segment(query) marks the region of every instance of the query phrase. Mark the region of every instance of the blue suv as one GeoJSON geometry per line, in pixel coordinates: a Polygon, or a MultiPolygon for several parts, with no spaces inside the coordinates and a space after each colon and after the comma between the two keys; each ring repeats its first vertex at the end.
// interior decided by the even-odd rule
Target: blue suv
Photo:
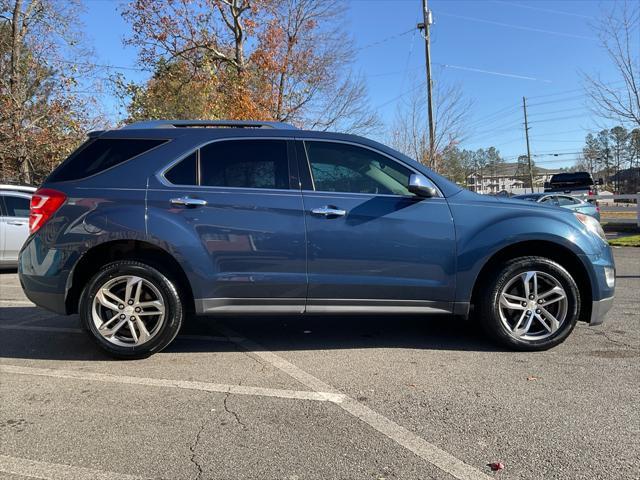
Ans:
{"type": "Polygon", "coordinates": [[[19,277],[26,295],[38,305],[61,314],[78,313],[84,328],[100,347],[117,358],[139,358],[160,351],[174,339],[188,315],[289,314],[447,314],[477,319],[494,339],[513,349],[544,350],[565,340],[579,320],[598,325],[613,303],[615,274],[613,258],[599,223],[591,217],[564,209],[471,193],[396,151],[368,139],[344,134],[299,130],[281,123],[218,121],[155,121],[138,123],[120,129],[90,133],[87,141],[55,170],[31,199],[30,235],[20,254],[19,277]]]}

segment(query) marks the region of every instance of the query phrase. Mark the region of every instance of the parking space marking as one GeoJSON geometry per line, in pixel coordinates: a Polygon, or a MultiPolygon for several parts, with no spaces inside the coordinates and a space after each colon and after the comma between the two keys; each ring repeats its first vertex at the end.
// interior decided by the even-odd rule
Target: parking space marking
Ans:
{"type": "Polygon", "coordinates": [[[301,369],[282,357],[268,350],[263,346],[248,339],[240,337],[238,333],[220,324],[216,324],[219,330],[228,335],[230,339],[235,338],[240,340],[231,340],[250,354],[258,357],[287,374],[304,385],[316,391],[328,392],[337,395],[342,395],[343,401],[338,404],[342,409],[354,416],[395,442],[444,472],[460,480],[488,480],[493,478],[484,473],[410,431],[345,394],[341,394],[337,389],[301,369]]]}
{"type": "Polygon", "coordinates": [[[142,477],[138,477],[126,474],[73,466],[37,461],[24,458],[14,457],[0,454],[0,472],[45,480],[141,480],[142,477]]]}
{"type": "Polygon", "coordinates": [[[135,385],[181,389],[254,396],[274,397],[288,399],[328,402],[339,404],[346,398],[343,394],[333,392],[311,391],[302,391],[222,384],[204,382],[127,376],[81,371],[17,366],[15,365],[0,364],[0,373],[49,377],[91,381],[135,385]]]}
{"type": "Polygon", "coordinates": [[[0,305],[5,305],[16,306],[23,305],[34,306],[36,305],[29,301],[17,300],[0,300],[0,305]]]}

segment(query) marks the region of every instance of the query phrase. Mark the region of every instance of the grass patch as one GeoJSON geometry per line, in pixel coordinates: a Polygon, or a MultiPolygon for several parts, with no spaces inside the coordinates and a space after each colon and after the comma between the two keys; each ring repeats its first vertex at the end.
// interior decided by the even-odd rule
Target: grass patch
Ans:
{"type": "Polygon", "coordinates": [[[613,239],[611,239],[608,241],[610,245],[615,246],[636,247],[640,247],[640,235],[632,235],[628,236],[625,236],[613,239]]]}

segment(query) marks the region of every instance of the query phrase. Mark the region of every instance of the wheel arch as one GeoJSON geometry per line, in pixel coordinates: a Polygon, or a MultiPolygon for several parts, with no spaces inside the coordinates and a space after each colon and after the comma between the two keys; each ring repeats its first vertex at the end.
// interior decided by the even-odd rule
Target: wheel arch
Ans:
{"type": "Polygon", "coordinates": [[[184,270],[177,260],[166,250],[154,244],[139,240],[114,240],[99,244],[86,251],[78,261],[69,276],[70,282],[67,289],[65,301],[65,306],[68,314],[77,313],[81,293],[84,286],[99,268],[115,260],[137,260],[149,264],[162,272],[176,282],[176,286],[181,294],[183,303],[189,312],[195,311],[194,298],[190,282],[184,270]]]}
{"type": "Polygon", "coordinates": [[[572,276],[578,286],[582,299],[581,311],[579,321],[589,321],[591,310],[593,294],[591,280],[586,267],[580,257],[575,252],[563,245],[549,241],[541,240],[530,240],[509,245],[494,253],[483,265],[475,279],[471,295],[471,305],[477,305],[482,287],[489,279],[491,275],[499,265],[505,261],[522,256],[538,256],[547,258],[557,263],[566,269],[572,276]]]}

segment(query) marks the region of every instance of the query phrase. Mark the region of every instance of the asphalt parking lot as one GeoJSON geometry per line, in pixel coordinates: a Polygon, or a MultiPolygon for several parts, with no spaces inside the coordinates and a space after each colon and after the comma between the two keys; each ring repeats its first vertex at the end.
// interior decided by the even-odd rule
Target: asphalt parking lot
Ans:
{"type": "Polygon", "coordinates": [[[0,273],[0,479],[40,478],[68,480],[136,478],[191,479],[271,478],[438,479],[633,479],[640,478],[640,249],[616,248],[617,298],[605,324],[596,328],[580,324],[565,343],[549,352],[519,353],[498,350],[472,325],[444,318],[390,317],[291,317],[192,319],[168,350],[142,361],[113,361],[100,353],[79,329],[77,317],[60,317],[34,307],[22,294],[15,273],[0,273]],[[494,474],[486,464],[501,461],[506,468],[494,474]]]}

